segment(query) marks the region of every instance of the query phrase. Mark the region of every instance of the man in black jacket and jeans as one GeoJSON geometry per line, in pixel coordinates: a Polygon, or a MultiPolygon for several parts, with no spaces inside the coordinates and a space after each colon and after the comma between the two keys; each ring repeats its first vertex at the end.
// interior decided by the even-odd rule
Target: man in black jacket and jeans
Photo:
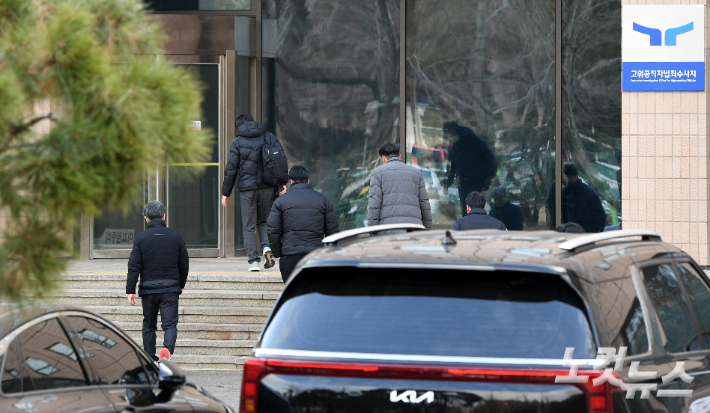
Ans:
{"type": "Polygon", "coordinates": [[[279,263],[282,278],[285,283],[298,263],[305,255],[322,246],[322,239],[339,231],[337,218],[331,203],[324,195],[312,189],[309,184],[309,171],[303,166],[298,165],[291,168],[288,175],[291,183],[291,190],[276,200],[273,205],[268,220],[268,236],[271,247],[275,255],[280,258],[279,263]]]}
{"type": "Polygon", "coordinates": [[[144,349],[155,361],[159,359],[156,355],[156,332],[158,311],[163,321],[161,326],[164,331],[163,349],[160,354],[161,358],[170,358],[174,351],[177,336],[178,308],[179,297],[186,284],[189,268],[189,259],[183,238],[177,231],[167,228],[165,222],[166,207],[158,201],[150,201],[142,211],[148,225],[146,229],[135,237],[133,247],[128,264],[128,275],[126,291],[130,305],[136,305],[136,284],[140,276],[138,293],[142,300],[143,314],[143,325],[142,332],[144,349]]]}
{"type": "MultiPolygon", "coordinates": [[[[265,269],[272,268],[275,264],[273,253],[269,245],[266,222],[277,188],[265,186],[262,179],[263,170],[261,149],[265,141],[266,128],[260,123],[255,121],[251,115],[240,115],[235,122],[237,136],[231,145],[222,188],[222,205],[226,207],[228,199],[236,182],[238,189],[244,239],[248,260],[251,265],[248,271],[260,271],[259,263],[261,254],[265,257],[265,269]],[[256,230],[258,230],[261,249],[257,249],[256,230]]],[[[279,194],[284,194],[286,190],[285,185],[278,189],[279,194]]]]}

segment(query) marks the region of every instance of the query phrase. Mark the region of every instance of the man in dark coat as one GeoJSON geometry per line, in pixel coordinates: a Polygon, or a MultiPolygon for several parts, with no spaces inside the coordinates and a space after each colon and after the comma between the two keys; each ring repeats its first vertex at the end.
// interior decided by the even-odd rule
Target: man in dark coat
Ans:
{"type": "Polygon", "coordinates": [[[488,215],[487,214],[485,209],[487,200],[485,195],[480,192],[472,192],[466,197],[467,211],[467,215],[459,219],[453,224],[452,229],[457,230],[490,229],[507,230],[505,225],[499,220],[488,215]]]}
{"type": "MultiPolygon", "coordinates": [[[[265,186],[262,180],[262,158],[261,149],[265,141],[266,128],[260,123],[255,121],[251,115],[240,115],[235,122],[237,129],[237,136],[231,145],[222,188],[222,205],[226,207],[228,199],[236,182],[238,188],[244,239],[248,260],[251,265],[248,271],[260,271],[260,252],[264,254],[265,262],[264,267],[268,269],[274,266],[275,262],[272,251],[269,246],[266,222],[273,202],[277,188],[265,186]],[[258,230],[261,249],[257,249],[255,230],[258,230]]],[[[280,195],[287,190],[284,186],[278,190],[280,195]]]]}
{"type": "Polygon", "coordinates": [[[160,353],[161,358],[170,358],[174,351],[177,336],[178,310],[178,299],[186,284],[189,268],[189,259],[183,239],[177,231],[167,228],[165,222],[166,207],[158,201],[150,201],[142,211],[147,223],[147,228],[135,237],[128,265],[126,292],[130,306],[136,304],[136,284],[140,278],[138,293],[142,300],[143,314],[143,325],[142,332],[144,350],[156,361],[156,340],[157,316],[160,311],[162,322],[161,326],[164,332],[163,348],[160,353]]]}
{"type": "Polygon", "coordinates": [[[275,256],[280,257],[279,265],[283,281],[286,282],[300,260],[310,252],[322,246],[322,239],[339,231],[337,218],[331,203],[324,195],[312,189],[309,184],[309,172],[304,166],[296,165],[288,173],[291,184],[291,190],[274,202],[268,219],[268,239],[275,256]]]}
{"type": "Polygon", "coordinates": [[[602,232],[606,224],[606,216],[600,199],[596,192],[590,187],[579,179],[577,167],[571,163],[564,166],[563,171],[567,178],[568,183],[563,189],[563,223],[573,222],[579,224],[588,233],[602,232]]]}
{"type": "Polygon", "coordinates": [[[555,231],[557,232],[566,233],[585,233],[584,228],[579,225],[573,222],[568,222],[556,227],[555,231]]]}
{"type": "Polygon", "coordinates": [[[472,192],[481,192],[488,189],[490,180],[497,175],[497,162],[492,150],[483,139],[477,136],[472,129],[460,126],[454,121],[444,123],[444,131],[453,143],[452,147],[449,153],[450,165],[447,179],[444,188],[444,193],[448,195],[448,189],[458,175],[459,181],[459,193],[462,215],[466,216],[466,196],[472,192]]]}
{"type": "Polygon", "coordinates": [[[506,186],[499,186],[492,191],[491,195],[494,201],[494,205],[490,212],[490,216],[500,220],[509,231],[519,231],[523,230],[523,215],[520,207],[511,203],[509,200],[509,193],[506,186]]]}

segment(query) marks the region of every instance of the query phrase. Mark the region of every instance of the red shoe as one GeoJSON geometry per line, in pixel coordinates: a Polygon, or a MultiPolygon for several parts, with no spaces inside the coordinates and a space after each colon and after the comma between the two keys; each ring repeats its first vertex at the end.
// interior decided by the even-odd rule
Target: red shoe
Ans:
{"type": "Polygon", "coordinates": [[[168,349],[166,348],[162,348],[159,354],[159,358],[161,359],[165,359],[170,360],[171,356],[171,355],[168,349]]]}

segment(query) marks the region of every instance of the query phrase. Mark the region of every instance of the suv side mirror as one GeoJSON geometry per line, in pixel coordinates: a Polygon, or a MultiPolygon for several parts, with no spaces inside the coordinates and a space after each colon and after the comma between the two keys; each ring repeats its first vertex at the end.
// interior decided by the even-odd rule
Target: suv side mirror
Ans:
{"type": "Polygon", "coordinates": [[[157,396],[151,388],[130,388],[126,389],[126,399],[131,406],[142,407],[152,406],[157,403],[165,403],[170,401],[177,390],[181,389],[186,384],[186,376],[178,366],[169,361],[162,359],[159,363],[159,376],[158,387],[162,390],[157,396]]]}
{"type": "Polygon", "coordinates": [[[164,403],[170,401],[175,392],[183,387],[186,382],[186,376],[178,366],[168,360],[162,359],[159,362],[159,380],[158,385],[162,392],[156,396],[156,403],[164,403]]]}
{"type": "Polygon", "coordinates": [[[186,382],[186,376],[178,366],[168,360],[162,359],[159,363],[159,388],[165,391],[174,392],[182,388],[186,382]]]}

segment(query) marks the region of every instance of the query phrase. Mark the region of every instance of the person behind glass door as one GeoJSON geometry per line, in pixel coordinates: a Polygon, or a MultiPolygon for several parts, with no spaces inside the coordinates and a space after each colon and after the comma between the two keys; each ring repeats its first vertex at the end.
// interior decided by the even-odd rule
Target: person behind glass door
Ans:
{"type": "Polygon", "coordinates": [[[566,233],[585,233],[584,228],[577,224],[573,222],[569,222],[556,227],[555,231],[557,232],[566,233]]]}
{"type": "Polygon", "coordinates": [[[563,167],[563,172],[567,179],[568,184],[563,189],[563,213],[562,222],[565,223],[573,222],[580,225],[587,233],[591,233],[602,232],[606,224],[606,216],[600,199],[596,192],[579,178],[577,165],[572,164],[568,164],[563,167]]]}
{"type": "Polygon", "coordinates": [[[493,207],[490,212],[490,216],[495,218],[503,222],[506,228],[511,231],[519,231],[523,230],[523,214],[520,207],[511,203],[509,200],[509,193],[507,187],[503,186],[499,186],[492,191],[491,195],[493,199],[494,203],[493,207]]]}
{"type": "Polygon", "coordinates": [[[138,293],[142,300],[143,316],[143,325],[142,329],[143,345],[146,353],[156,361],[160,358],[156,355],[156,340],[157,316],[160,311],[162,323],[161,327],[164,331],[163,348],[160,353],[160,357],[169,359],[174,352],[177,334],[179,296],[185,287],[189,270],[189,259],[183,238],[178,231],[165,227],[166,207],[158,201],[151,201],[144,208],[142,213],[147,223],[147,228],[135,237],[128,265],[126,292],[129,304],[133,306],[136,304],[136,284],[140,278],[138,293]]]}
{"type": "Polygon", "coordinates": [[[453,144],[449,152],[450,165],[446,182],[444,186],[444,195],[448,194],[448,190],[457,176],[459,181],[459,194],[462,216],[466,216],[467,212],[466,203],[466,196],[472,192],[481,192],[487,190],[492,179],[496,176],[498,166],[493,152],[486,142],[475,134],[471,128],[459,126],[455,121],[444,123],[443,130],[453,144]]]}
{"type": "Polygon", "coordinates": [[[467,215],[455,221],[452,227],[453,230],[495,229],[508,231],[503,222],[487,214],[486,209],[487,198],[482,192],[473,191],[466,197],[467,215]]]}
{"type": "MultiPolygon", "coordinates": [[[[266,269],[273,267],[275,263],[274,256],[269,244],[266,222],[274,200],[276,188],[263,186],[262,177],[262,156],[261,151],[267,132],[264,126],[260,123],[255,121],[251,115],[242,114],[235,120],[236,132],[236,137],[231,145],[222,188],[222,205],[226,207],[228,199],[236,182],[239,193],[239,198],[245,247],[250,265],[249,271],[260,271],[260,250],[264,257],[266,269]],[[258,230],[261,249],[257,250],[256,230],[258,230]]],[[[286,192],[286,186],[284,185],[278,189],[280,196],[286,192]]]]}

